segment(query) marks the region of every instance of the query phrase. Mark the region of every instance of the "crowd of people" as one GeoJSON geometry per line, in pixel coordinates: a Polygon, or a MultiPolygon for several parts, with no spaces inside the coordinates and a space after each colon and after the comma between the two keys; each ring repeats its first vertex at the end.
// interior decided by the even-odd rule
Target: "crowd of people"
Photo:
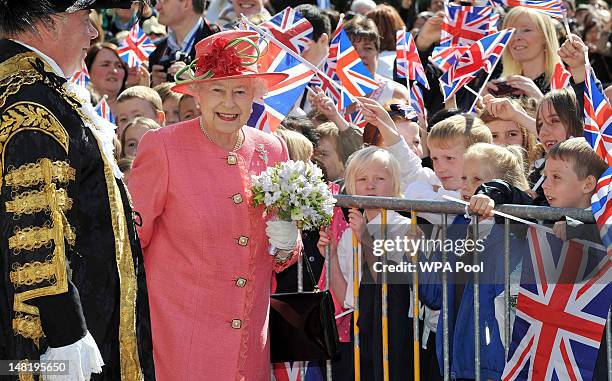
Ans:
{"type": "MultiPolygon", "coordinates": [[[[562,1],[571,35],[560,20],[523,6],[501,9],[499,29],[516,29],[489,81],[486,73],[474,79],[472,88],[485,87],[473,113],[468,112],[476,97],[464,88],[446,104],[437,81],[443,72],[428,60],[441,38],[445,2],[404,0],[396,7],[367,0],[353,0],[343,9],[322,9],[308,1],[226,0],[159,0],[155,3],[122,1],[70,2],[49,8],[13,10],[0,18],[0,148],[2,155],[2,264],[0,358],[26,360],[69,358],[80,364],[81,376],[73,379],[146,380],[270,379],[268,320],[269,293],[297,291],[297,258],[303,254],[319,279],[329,252],[331,286],[338,314],[354,309],[353,236],[367,269],[360,276],[359,318],[362,380],[383,379],[379,273],[373,271],[372,239],[380,238],[381,211],[352,209],[334,215],[331,228],[302,233],[289,223],[262,218],[261,209],[250,206],[249,178],[275,163],[290,160],[318,163],[333,190],[342,194],[428,200],[463,199],[485,222],[479,234],[491,251],[499,242],[492,211],[499,204],[537,205],[563,208],[590,208],[597,181],[608,166],[583,139],[585,67],[590,64],[599,81],[595,84],[608,98],[612,97],[612,14],[605,0],[562,1]],[[345,110],[338,110],[333,100],[317,86],[305,91],[274,133],[245,127],[255,99],[285,78],[285,74],[259,72],[256,64],[246,65],[240,55],[259,58],[266,52],[254,52],[246,40],[257,41],[257,33],[238,29],[240,14],[259,25],[290,5],[311,23],[314,32],[301,56],[319,68],[329,55],[331,35],[344,11],[343,27],[361,60],[380,86],[345,110]],[[401,109],[410,103],[410,89],[396,71],[396,32],[404,28],[412,34],[431,89],[422,88],[426,115],[407,114],[401,109]],[[137,22],[156,46],[144,65],[129,68],[117,49],[137,22]],[[83,59],[91,77],[86,92],[64,84],[83,59]],[[572,76],[568,88],[550,90],[554,68],[562,62],[572,76]],[[92,107],[104,99],[109,105],[117,129],[93,113],[92,107]],[[219,69],[226,50],[236,55],[241,63],[219,69]],[[364,129],[353,124],[349,116],[359,110],[366,121],[364,129]],[[68,41],[81,27],[88,44],[68,41]],[[212,61],[203,73],[203,56],[212,61]]],[[[418,290],[423,306],[414,307],[411,282],[394,282],[389,289],[389,367],[391,381],[413,374],[412,308],[421,308],[421,379],[442,380],[441,285],[438,279],[427,279],[418,290]]],[[[451,375],[458,380],[474,379],[473,289],[469,282],[460,286],[451,281],[448,294],[451,375]]],[[[481,347],[480,373],[484,379],[500,380],[504,369],[503,282],[492,282],[480,292],[480,318],[491,339],[481,347]]],[[[342,349],[332,362],[334,380],[354,380],[351,313],[337,320],[342,349]]],[[[419,214],[419,232],[410,229],[410,218],[390,210],[387,217],[392,236],[421,235],[440,238],[441,215],[419,214]]],[[[549,222],[560,239],[586,238],[601,244],[597,229],[569,219],[549,222]]],[[[465,237],[469,218],[449,215],[449,236],[465,237]]],[[[593,379],[606,380],[605,353],[601,349],[593,379]]],[[[512,231],[511,247],[527,251],[524,231],[512,231]]],[[[388,261],[409,261],[411,252],[391,252],[388,261]]],[[[430,261],[441,253],[420,251],[417,255],[430,261]]],[[[520,257],[512,258],[511,268],[520,274],[520,257]]],[[[316,286],[305,278],[304,291],[316,286]]],[[[491,266],[504,269],[498,257],[491,266]]]]}

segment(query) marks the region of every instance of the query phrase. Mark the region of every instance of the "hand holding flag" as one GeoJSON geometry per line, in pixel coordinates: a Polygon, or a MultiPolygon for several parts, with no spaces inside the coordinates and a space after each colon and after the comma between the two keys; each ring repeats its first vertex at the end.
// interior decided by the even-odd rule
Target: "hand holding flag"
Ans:
{"type": "MultiPolygon", "coordinates": [[[[472,45],[451,67],[439,80],[444,94],[445,101],[457,92],[462,87],[475,78],[477,73],[482,69],[489,73],[483,85],[484,86],[490,77],[494,68],[500,59],[504,50],[515,29],[510,28],[484,37],[472,45]]],[[[478,93],[482,92],[482,88],[478,93]]]]}

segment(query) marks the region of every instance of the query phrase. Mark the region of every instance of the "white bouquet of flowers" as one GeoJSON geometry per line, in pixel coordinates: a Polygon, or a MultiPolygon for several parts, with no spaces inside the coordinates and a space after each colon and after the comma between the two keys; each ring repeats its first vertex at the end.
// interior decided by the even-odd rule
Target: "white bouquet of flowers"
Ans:
{"type": "Polygon", "coordinates": [[[273,167],[268,167],[266,171],[257,176],[252,177],[253,204],[257,206],[261,204],[265,205],[264,216],[270,212],[275,211],[279,220],[288,221],[295,221],[298,227],[307,230],[314,230],[330,222],[333,214],[333,208],[336,201],[324,180],[321,169],[314,164],[291,160],[277,164],[273,167]]]}

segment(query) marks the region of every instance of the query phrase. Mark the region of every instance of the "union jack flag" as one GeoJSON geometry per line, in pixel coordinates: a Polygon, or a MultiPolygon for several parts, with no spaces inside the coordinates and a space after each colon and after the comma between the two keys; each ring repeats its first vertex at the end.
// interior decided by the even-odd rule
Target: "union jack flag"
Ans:
{"type": "Polygon", "coordinates": [[[423,92],[416,82],[412,86],[410,92],[410,103],[411,105],[417,113],[419,115],[423,117],[426,122],[427,118],[427,111],[424,104],[423,92]]]}
{"type": "Polygon", "coordinates": [[[512,338],[502,380],[591,380],[612,296],[612,266],[606,252],[584,242],[568,241],[563,242],[550,233],[531,227],[528,231],[529,252],[523,259],[521,281],[512,338]]]}
{"type": "Polygon", "coordinates": [[[84,61],[82,64],[81,69],[72,75],[68,80],[68,81],[76,84],[80,86],[85,87],[89,84],[90,80],[90,78],[87,67],[84,61]]]}
{"type": "Polygon", "coordinates": [[[304,380],[301,379],[300,374],[299,362],[287,362],[283,363],[273,363],[273,381],[322,381],[325,379],[321,371],[321,368],[317,366],[316,362],[312,362],[312,367],[310,362],[304,362],[306,365],[304,380]]]}
{"type": "Polygon", "coordinates": [[[129,67],[138,67],[146,61],[147,61],[149,56],[157,47],[151,42],[149,38],[140,27],[138,23],[135,23],[128,35],[122,43],[117,52],[120,57],[127,63],[129,67]]]}
{"type": "Polygon", "coordinates": [[[430,88],[426,76],[425,71],[419,57],[415,43],[411,33],[406,33],[406,29],[402,28],[396,32],[396,48],[397,76],[400,78],[406,78],[409,80],[415,80],[420,83],[428,89],[430,88]]]}
{"type": "Polygon", "coordinates": [[[360,128],[365,128],[366,124],[367,124],[364,116],[361,109],[351,113],[347,112],[345,114],[345,120],[352,124],[353,124],[360,128]]]}
{"type": "Polygon", "coordinates": [[[315,75],[309,84],[312,86],[320,86],[324,93],[333,100],[336,105],[336,107],[339,111],[344,109],[357,100],[343,87],[339,84],[340,80],[332,69],[331,70],[326,62],[323,66],[322,71],[332,80],[329,80],[319,75],[315,75]]]}
{"type": "MultiPolygon", "coordinates": [[[[330,44],[330,56],[335,53],[335,73],[343,86],[352,96],[366,96],[380,86],[370,71],[368,70],[359,57],[344,29],[341,27],[336,29],[336,32],[330,44]]],[[[331,64],[330,67],[334,68],[331,64]]]]}
{"type": "Polygon", "coordinates": [[[303,93],[305,88],[314,74],[314,72],[291,56],[286,55],[285,65],[279,66],[276,71],[290,75],[282,82],[268,89],[268,92],[264,98],[264,103],[266,108],[269,127],[273,132],[293,108],[294,104],[303,93]]]}
{"type": "Polygon", "coordinates": [[[498,26],[500,18],[500,14],[498,13],[493,14],[493,12],[490,17],[489,33],[493,33],[498,32],[498,26]]]}
{"type": "Polygon", "coordinates": [[[260,25],[260,27],[267,29],[277,40],[296,53],[302,53],[312,40],[313,27],[310,22],[306,19],[297,11],[288,6],[287,8],[275,15],[268,21],[260,25]]]}
{"type": "Polygon", "coordinates": [[[303,95],[306,86],[314,75],[313,71],[288,52],[298,54],[306,47],[312,36],[312,25],[296,11],[289,7],[276,15],[268,22],[256,27],[252,24],[248,28],[260,33],[261,41],[260,45],[268,51],[258,63],[258,72],[281,73],[287,73],[288,77],[280,83],[268,88],[268,93],[264,96],[263,101],[266,115],[264,115],[260,104],[254,103],[252,114],[247,125],[266,131],[275,131],[285,117],[289,114],[298,98],[303,95]],[[263,28],[272,35],[276,42],[267,36],[263,35],[263,28]]]}
{"type": "Polygon", "coordinates": [[[561,0],[491,0],[508,7],[519,6],[530,8],[554,18],[563,19],[563,10],[561,4],[561,0]]]}
{"type": "Polygon", "coordinates": [[[111,123],[115,123],[115,118],[111,111],[110,107],[107,102],[105,98],[102,98],[98,103],[95,108],[96,113],[111,123]]]}
{"type": "Polygon", "coordinates": [[[445,47],[451,46],[470,45],[479,40],[488,34],[491,26],[492,7],[486,6],[482,7],[472,6],[464,6],[447,3],[445,6],[445,17],[443,21],[441,35],[440,46],[445,47]]]}
{"type": "Polygon", "coordinates": [[[256,128],[262,131],[269,132],[271,131],[267,122],[267,114],[264,103],[263,99],[255,99],[252,106],[252,111],[248,121],[247,121],[246,125],[250,127],[256,128]]]}
{"type": "Polygon", "coordinates": [[[612,107],[609,101],[597,86],[597,81],[594,72],[587,62],[584,95],[584,137],[590,145],[597,153],[608,165],[612,165],[612,107]]]}
{"type": "MultiPolygon", "coordinates": [[[[314,75],[314,71],[309,68],[294,57],[282,50],[278,53],[282,56],[280,60],[274,59],[276,66],[269,68],[268,72],[275,72],[289,74],[287,78],[281,82],[269,88],[263,100],[267,114],[266,118],[269,130],[273,132],[293,108],[295,103],[304,93],[305,88],[314,75]]],[[[270,41],[271,46],[276,44],[270,41]]]]}
{"type": "Polygon", "coordinates": [[[445,101],[453,95],[462,87],[474,79],[479,70],[483,69],[488,73],[493,69],[501,57],[504,49],[515,29],[510,28],[484,37],[472,45],[468,49],[439,80],[444,94],[445,101]]]}
{"type": "Polygon", "coordinates": [[[597,183],[595,192],[591,199],[591,205],[593,213],[600,231],[603,244],[608,248],[612,246],[612,229],[608,229],[612,224],[612,197],[612,167],[609,167],[600,178],[597,183]]]}
{"type": "Polygon", "coordinates": [[[559,90],[567,87],[569,84],[571,76],[571,73],[565,69],[564,65],[560,62],[555,65],[555,68],[553,74],[551,78],[551,90],[559,90]]]}
{"type": "Polygon", "coordinates": [[[456,62],[458,58],[462,56],[469,48],[469,46],[459,46],[441,47],[439,46],[434,48],[432,54],[429,58],[429,61],[439,68],[444,72],[448,71],[452,65],[456,62]]]}
{"type": "Polygon", "coordinates": [[[331,81],[320,75],[316,75],[311,82],[311,85],[316,86],[320,86],[327,96],[329,96],[336,104],[338,110],[343,110],[351,104],[357,101],[343,86],[339,85],[340,79],[336,73],[336,69],[337,65],[340,35],[343,31],[343,16],[341,16],[333,35],[328,57],[324,65],[322,70],[331,80],[331,81]]]}

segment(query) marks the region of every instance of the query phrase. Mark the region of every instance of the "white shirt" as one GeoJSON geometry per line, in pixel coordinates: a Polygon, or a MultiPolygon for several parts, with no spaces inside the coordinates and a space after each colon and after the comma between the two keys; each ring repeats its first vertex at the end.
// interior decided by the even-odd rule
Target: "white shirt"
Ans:
{"type": "MultiPolygon", "coordinates": [[[[349,226],[344,232],[341,237],[337,247],[337,251],[340,268],[347,285],[344,303],[344,308],[353,308],[353,300],[354,296],[353,289],[353,268],[352,230],[349,226]]],[[[387,213],[387,239],[393,240],[397,237],[404,237],[409,229],[411,221],[407,218],[394,211],[389,210],[387,213]]],[[[376,239],[380,239],[380,234],[381,214],[380,214],[367,224],[368,232],[376,239]]],[[[398,251],[387,251],[387,260],[397,263],[405,261],[404,252],[398,251]]],[[[359,258],[361,258],[362,250],[360,243],[358,247],[359,258]]],[[[359,265],[363,268],[362,260],[359,265]]]]}
{"type": "Polygon", "coordinates": [[[378,63],[376,73],[377,74],[386,78],[393,80],[393,75],[394,65],[396,57],[396,51],[384,51],[379,54],[378,59],[378,63]]]}
{"type": "MultiPolygon", "coordinates": [[[[442,197],[446,195],[457,198],[461,197],[459,191],[455,191],[447,190],[441,187],[436,191],[434,191],[432,184],[424,181],[415,181],[407,186],[404,191],[404,198],[412,200],[421,200],[444,201],[449,201],[442,197]]],[[[439,214],[418,212],[418,215],[433,224],[442,224],[443,216],[439,214]]],[[[447,220],[450,225],[456,215],[450,213],[447,220]]]]}
{"type": "Polygon", "coordinates": [[[11,40],[13,39],[10,40],[21,45],[33,51],[47,62],[48,65],[53,69],[54,73],[61,77],[66,78],[67,78],[65,74],[59,65],[50,57],[39,50],[23,42],[16,40],[11,40]]]}
{"type": "Polygon", "coordinates": [[[441,182],[430,168],[422,166],[422,161],[409,147],[403,137],[401,137],[399,142],[386,148],[398,161],[400,165],[400,189],[404,189],[414,182],[424,182],[431,185],[441,186],[441,182]]]}

